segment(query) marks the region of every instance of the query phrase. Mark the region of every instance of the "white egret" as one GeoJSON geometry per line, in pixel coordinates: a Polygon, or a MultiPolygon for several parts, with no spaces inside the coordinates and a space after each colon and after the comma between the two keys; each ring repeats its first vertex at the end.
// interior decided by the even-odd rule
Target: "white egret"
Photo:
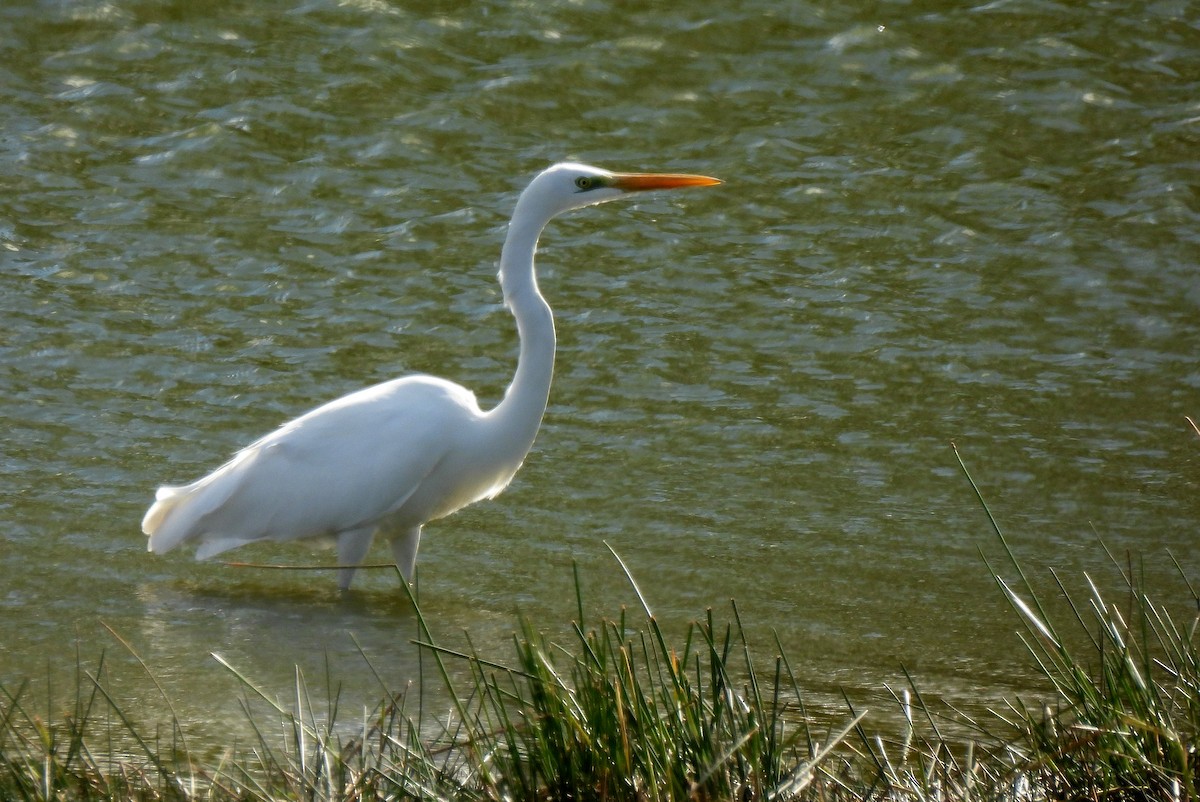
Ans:
{"type": "Polygon", "coordinates": [[[614,173],[578,163],[561,163],[538,174],[518,198],[501,253],[499,277],[505,302],[516,320],[520,341],[517,371],[500,404],[483,412],[472,392],[450,381],[425,375],[401,377],[350,394],[312,410],[244,448],[218,470],[188,485],[160,487],[141,524],[151,553],[164,553],[183,543],[196,543],[198,560],[253,542],[332,537],[336,543],[340,589],[348,588],[376,533],[389,540],[394,560],[406,581],[411,581],[423,525],[477,501],[494,497],[508,485],[532,446],[547,404],[555,355],[555,336],[552,311],[537,288],[534,259],[538,237],[550,219],[562,212],[612,200],[639,191],[719,184],[719,180],[699,175],[614,173]]]}

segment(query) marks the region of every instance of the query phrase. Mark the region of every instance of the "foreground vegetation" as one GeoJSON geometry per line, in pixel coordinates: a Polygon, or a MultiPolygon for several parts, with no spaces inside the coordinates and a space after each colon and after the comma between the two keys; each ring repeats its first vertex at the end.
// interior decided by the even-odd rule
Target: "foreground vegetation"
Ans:
{"type": "MultiPolygon", "coordinates": [[[[839,725],[817,725],[805,706],[799,683],[785,655],[761,665],[753,657],[735,604],[724,621],[709,613],[671,644],[639,592],[643,608],[585,628],[582,599],[568,644],[555,643],[523,620],[510,663],[445,649],[435,642],[416,607],[424,646],[452,701],[453,715],[436,722],[412,713],[404,695],[390,695],[352,729],[338,719],[336,696],[315,705],[299,674],[294,704],[286,708],[227,665],[269,708],[268,720],[250,714],[257,743],[209,762],[194,757],[179,719],[149,735],[124,713],[95,674],[82,672],[73,709],[48,722],[34,712],[27,687],[0,688],[0,800],[342,800],[375,799],[556,800],[902,800],[989,799],[1200,800],[1200,673],[1194,612],[1180,622],[1148,596],[1136,574],[1114,559],[1124,583],[1116,604],[1088,577],[1085,597],[1075,599],[1055,575],[1068,627],[1055,623],[996,527],[1015,579],[991,572],[1020,622],[1030,657],[1049,682],[1050,696],[1034,705],[1015,700],[986,724],[949,711],[957,727],[954,739],[942,734],[949,713],[926,707],[916,687],[893,695],[909,726],[898,740],[868,734],[852,707],[839,725]],[[463,688],[452,677],[470,676],[463,688]]],[[[1200,600],[1176,562],[1193,605],[1200,600]]]]}

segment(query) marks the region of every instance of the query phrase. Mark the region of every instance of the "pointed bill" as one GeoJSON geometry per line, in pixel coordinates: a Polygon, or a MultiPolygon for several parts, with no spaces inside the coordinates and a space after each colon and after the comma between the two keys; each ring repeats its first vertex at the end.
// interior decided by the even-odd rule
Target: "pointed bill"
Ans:
{"type": "Polygon", "coordinates": [[[718,179],[702,175],[682,174],[654,174],[632,173],[614,173],[611,180],[611,186],[626,191],[638,191],[668,189],[699,186],[709,186],[723,183],[718,179]]]}

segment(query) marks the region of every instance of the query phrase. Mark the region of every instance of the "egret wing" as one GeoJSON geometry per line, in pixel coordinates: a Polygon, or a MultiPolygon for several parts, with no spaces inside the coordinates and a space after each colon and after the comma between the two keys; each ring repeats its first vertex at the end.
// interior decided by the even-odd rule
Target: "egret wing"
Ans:
{"type": "Polygon", "coordinates": [[[191,485],[161,488],[143,523],[151,551],[162,552],[188,541],[201,542],[200,557],[257,540],[285,540],[322,536],[374,524],[399,510],[445,456],[457,432],[480,415],[474,396],[460,386],[427,377],[409,377],[362,390],[320,407],[245,448],[221,468],[191,485]]]}

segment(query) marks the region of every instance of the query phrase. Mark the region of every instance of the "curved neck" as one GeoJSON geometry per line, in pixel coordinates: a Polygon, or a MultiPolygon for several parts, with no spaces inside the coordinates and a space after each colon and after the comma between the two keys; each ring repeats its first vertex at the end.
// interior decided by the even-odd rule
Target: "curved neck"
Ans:
{"type": "Polygon", "coordinates": [[[553,317],[550,308],[538,290],[534,266],[537,240],[547,221],[536,214],[530,221],[519,203],[508,231],[501,255],[499,277],[505,301],[517,322],[520,344],[519,360],[515,375],[502,400],[488,415],[495,423],[497,431],[514,445],[523,444],[526,450],[531,446],[546,408],[552,379],[556,344],[553,317]]]}

